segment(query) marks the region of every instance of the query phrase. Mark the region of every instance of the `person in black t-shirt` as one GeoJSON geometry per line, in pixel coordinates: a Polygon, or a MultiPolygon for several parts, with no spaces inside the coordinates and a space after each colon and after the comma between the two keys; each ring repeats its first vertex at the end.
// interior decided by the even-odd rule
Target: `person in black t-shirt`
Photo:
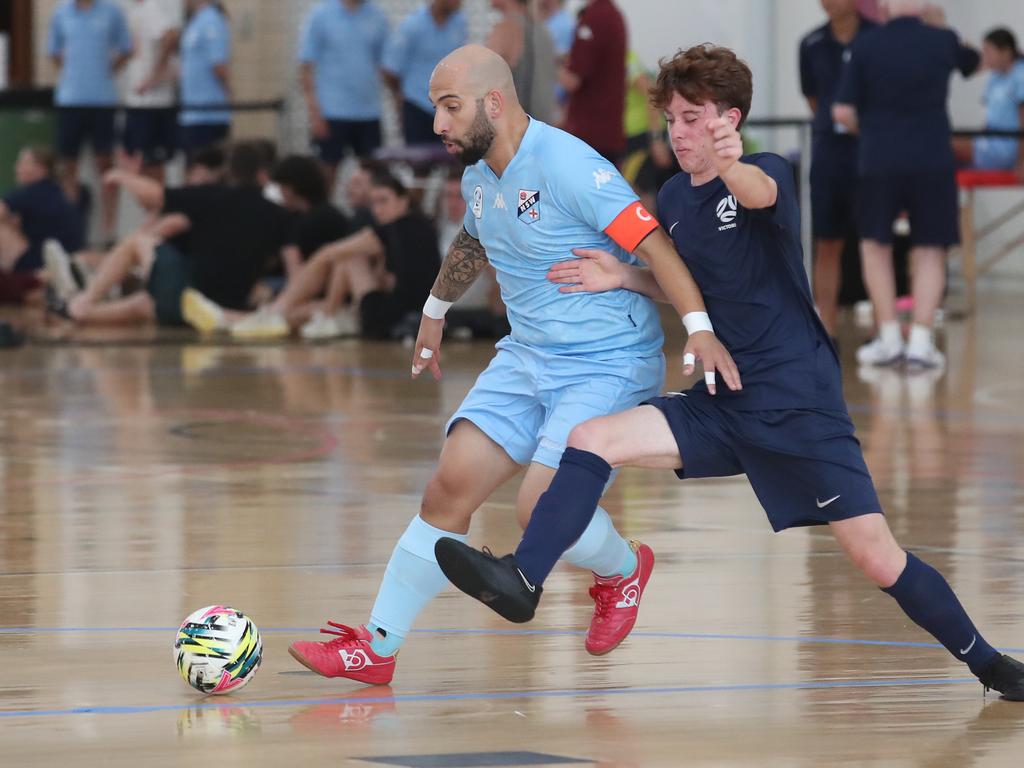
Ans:
{"type": "MultiPolygon", "coordinates": [[[[370,202],[375,224],[318,250],[298,272],[274,302],[262,310],[231,324],[232,335],[248,338],[272,338],[287,336],[292,328],[300,327],[304,338],[319,339],[355,334],[360,327],[362,335],[373,338],[390,338],[408,314],[414,314],[417,319],[441,264],[436,231],[432,222],[411,204],[407,188],[390,173],[378,171],[371,180],[370,202]],[[327,288],[327,300],[315,299],[327,288]],[[353,308],[347,312],[341,309],[346,302],[353,308]]],[[[233,318],[220,307],[207,306],[210,316],[233,318]]]]}
{"type": "Polygon", "coordinates": [[[67,301],[66,316],[79,323],[129,323],[155,320],[162,325],[182,325],[188,312],[187,289],[194,288],[224,306],[241,311],[246,308],[250,291],[270,261],[277,256],[288,240],[289,222],[287,210],[265,199],[258,182],[260,154],[251,144],[241,143],[231,149],[226,183],[165,190],[159,183],[141,176],[120,171],[110,171],[103,182],[124,187],[151,213],[179,214],[188,221],[189,249],[186,253],[144,231],[132,235],[111,252],[87,288],[67,301]],[[118,300],[103,302],[109,290],[139,266],[146,278],[146,290],[118,300]]]}

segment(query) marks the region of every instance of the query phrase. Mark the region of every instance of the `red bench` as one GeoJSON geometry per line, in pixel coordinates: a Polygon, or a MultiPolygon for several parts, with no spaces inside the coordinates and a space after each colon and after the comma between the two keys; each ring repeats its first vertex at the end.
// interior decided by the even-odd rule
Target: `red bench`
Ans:
{"type": "Polygon", "coordinates": [[[1024,242],[1024,232],[979,263],[977,256],[977,243],[990,235],[1024,212],[1024,201],[1017,203],[981,228],[975,227],[974,204],[975,190],[981,188],[1001,188],[1022,186],[1021,179],[1012,171],[964,169],[956,173],[960,196],[961,259],[966,292],[967,313],[973,312],[976,304],[976,283],[978,276],[986,272],[1024,242]]]}

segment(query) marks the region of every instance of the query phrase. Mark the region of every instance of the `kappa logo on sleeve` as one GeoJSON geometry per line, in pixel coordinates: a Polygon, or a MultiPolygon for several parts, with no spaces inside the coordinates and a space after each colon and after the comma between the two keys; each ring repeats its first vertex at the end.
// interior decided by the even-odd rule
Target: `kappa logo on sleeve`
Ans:
{"type": "Polygon", "coordinates": [[[478,185],[474,188],[473,196],[473,200],[471,209],[473,214],[476,219],[482,219],[483,203],[483,191],[482,186],[478,185]]]}
{"type": "Polygon", "coordinates": [[[539,220],[540,216],[539,204],[540,194],[539,190],[535,190],[519,189],[517,212],[519,220],[529,225],[539,220]]]}

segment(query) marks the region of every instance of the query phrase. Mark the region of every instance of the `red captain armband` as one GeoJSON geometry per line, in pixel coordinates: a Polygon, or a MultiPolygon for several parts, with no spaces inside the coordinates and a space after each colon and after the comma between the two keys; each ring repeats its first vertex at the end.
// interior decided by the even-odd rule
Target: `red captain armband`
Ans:
{"type": "Polygon", "coordinates": [[[604,231],[609,237],[627,252],[632,253],[637,247],[659,224],[655,217],[649,213],[639,201],[635,201],[625,208],[608,226],[604,231]]]}

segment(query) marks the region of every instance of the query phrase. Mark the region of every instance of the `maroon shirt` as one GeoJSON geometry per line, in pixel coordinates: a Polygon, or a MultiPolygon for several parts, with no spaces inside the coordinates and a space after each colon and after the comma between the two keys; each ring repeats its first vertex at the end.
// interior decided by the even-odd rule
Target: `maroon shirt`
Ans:
{"type": "Polygon", "coordinates": [[[568,69],[581,78],[580,87],[570,95],[567,107],[565,129],[586,142],[604,155],[620,155],[625,149],[624,119],[626,76],[627,31],[623,16],[611,0],[593,0],[579,15],[575,38],[569,54],[568,69]]]}

